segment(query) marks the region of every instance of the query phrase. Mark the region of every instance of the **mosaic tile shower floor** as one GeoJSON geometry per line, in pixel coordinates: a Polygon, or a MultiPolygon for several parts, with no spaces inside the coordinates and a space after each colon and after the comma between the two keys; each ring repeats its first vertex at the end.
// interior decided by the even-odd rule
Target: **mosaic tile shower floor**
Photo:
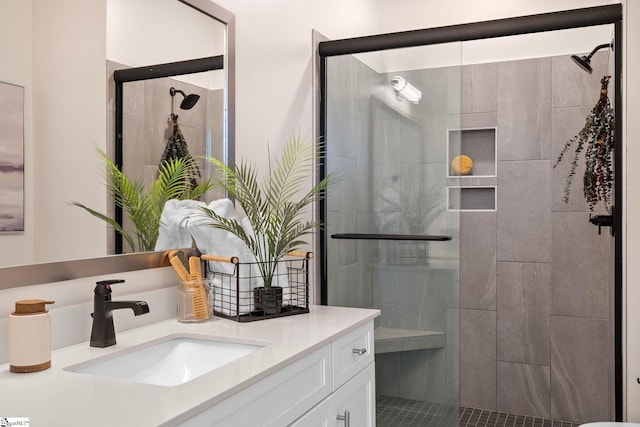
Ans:
{"type": "Polygon", "coordinates": [[[461,408],[455,411],[445,405],[385,396],[380,396],[377,400],[377,427],[436,427],[451,426],[454,419],[458,418],[460,427],[579,427],[579,424],[565,421],[554,420],[528,416],[518,415],[495,411],[470,408],[461,408]]]}

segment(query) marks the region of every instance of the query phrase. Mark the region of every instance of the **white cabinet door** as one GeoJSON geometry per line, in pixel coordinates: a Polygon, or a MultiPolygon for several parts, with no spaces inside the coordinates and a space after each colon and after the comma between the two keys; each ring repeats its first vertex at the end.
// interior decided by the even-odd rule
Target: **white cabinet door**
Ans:
{"type": "Polygon", "coordinates": [[[352,379],[348,381],[331,395],[291,425],[293,427],[375,427],[375,365],[372,363],[352,379]]]}
{"type": "Polygon", "coordinates": [[[334,415],[341,418],[337,425],[340,427],[374,427],[376,414],[375,407],[375,368],[373,363],[366,368],[334,393],[337,405],[337,413],[334,415]]]}
{"type": "Polygon", "coordinates": [[[336,415],[337,407],[335,400],[335,396],[331,395],[293,423],[290,427],[337,427],[336,415]]]}

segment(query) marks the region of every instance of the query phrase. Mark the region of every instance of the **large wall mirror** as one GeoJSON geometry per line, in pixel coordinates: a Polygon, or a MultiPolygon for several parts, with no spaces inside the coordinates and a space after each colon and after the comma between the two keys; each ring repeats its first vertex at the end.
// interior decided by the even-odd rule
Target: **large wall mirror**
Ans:
{"type": "MultiPolygon", "coordinates": [[[[180,125],[192,155],[210,155],[233,163],[234,153],[235,97],[234,60],[235,22],[233,13],[208,0],[105,0],[88,4],[81,0],[59,0],[55,2],[11,0],[8,12],[16,16],[0,18],[2,24],[17,22],[22,31],[23,45],[15,48],[15,71],[6,64],[0,67],[0,80],[25,87],[25,233],[0,233],[0,248],[12,248],[12,256],[0,261],[1,287],[68,279],[80,274],[103,273],[85,266],[105,260],[117,252],[113,232],[105,223],[69,203],[74,199],[111,216],[115,214],[112,200],[108,200],[100,170],[101,164],[94,147],[102,148],[110,157],[115,158],[115,92],[114,71],[218,56],[223,62],[221,69],[196,73],[180,74],[124,84],[122,147],[123,171],[130,176],[147,182],[151,179],[171,132],[170,114],[173,98],[180,125]],[[182,95],[170,96],[171,86],[187,94],[195,93],[200,96],[198,103],[189,110],[179,109],[182,95]],[[49,275],[47,265],[59,269],[62,263],[81,260],[85,268],[65,268],[69,273],[49,275]],[[60,129],[60,144],[55,141],[56,127],[63,123],[66,129],[60,129]],[[86,119],[90,111],[97,120],[86,119]],[[62,100],[71,104],[65,114],[66,106],[62,100]],[[33,57],[32,64],[27,57],[30,52],[33,57]],[[53,45],[62,46],[54,52],[53,45]],[[83,185],[82,192],[74,187],[83,185]],[[64,145],[73,140],[74,146],[64,145]]],[[[160,259],[151,253],[148,257],[130,256],[149,267],[148,259],[160,259]]],[[[132,270],[138,264],[125,261],[132,270]]],[[[204,175],[212,173],[205,168],[204,175]]]]}
{"type": "MultiPolygon", "coordinates": [[[[107,23],[107,52],[110,87],[109,94],[114,96],[112,120],[115,125],[109,127],[116,132],[108,137],[107,144],[115,143],[111,156],[128,178],[144,183],[147,189],[157,178],[158,166],[168,153],[174,153],[180,147],[186,147],[186,153],[196,159],[198,177],[194,178],[193,183],[210,178],[214,172],[210,163],[201,160],[205,155],[228,161],[233,155],[233,142],[229,143],[226,123],[228,107],[225,91],[227,78],[225,72],[229,65],[225,60],[227,24],[204,13],[193,3],[168,0],[108,0],[109,12],[107,23]],[[166,48],[158,50],[149,50],[148,46],[158,44],[166,48]]],[[[118,254],[134,251],[145,251],[143,247],[127,245],[120,233],[115,232],[108,240],[108,252],[118,254]]],[[[136,231],[125,210],[116,204],[112,216],[134,237],[136,231]]],[[[213,190],[202,198],[205,202],[225,196],[221,191],[213,190]]]]}

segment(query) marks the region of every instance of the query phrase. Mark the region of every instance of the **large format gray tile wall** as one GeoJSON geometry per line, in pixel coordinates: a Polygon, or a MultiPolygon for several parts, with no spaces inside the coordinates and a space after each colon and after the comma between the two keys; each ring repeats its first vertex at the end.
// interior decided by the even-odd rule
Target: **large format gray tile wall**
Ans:
{"type": "Polygon", "coordinates": [[[561,200],[569,166],[563,164],[554,169],[553,165],[565,142],[582,128],[586,116],[598,98],[601,78],[607,68],[607,54],[597,54],[594,58],[594,73],[590,76],[565,57],[544,58],[462,67],[462,122],[480,126],[497,126],[497,212],[466,212],[461,215],[461,243],[460,405],[579,422],[609,420],[611,416],[611,299],[613,279],[613,239],[606,230],[599,236],[597,228],[588,223],[588,209],[582,195],[580,169],[572,186],[570,202],[566,204],[561,200]]]}

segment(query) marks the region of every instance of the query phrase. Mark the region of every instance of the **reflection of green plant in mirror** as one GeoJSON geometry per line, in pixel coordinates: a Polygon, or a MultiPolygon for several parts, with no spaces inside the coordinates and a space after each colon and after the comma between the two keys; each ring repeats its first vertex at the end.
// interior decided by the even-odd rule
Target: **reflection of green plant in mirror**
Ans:
{"type": "Polygon", "coordinates": [[[322,157],[323,144],[313,144],[298,135],[291,138],[284,151],[281,159],[273,164],[269,155],[269,174],[262,183],[258,183],[258,173],[255,166],[243,161],[232,169],[217,159],[209,158],[210,161],[221,169],[218,181],[225,189],[240,205],[251,224],[253,230],[245,230],[237,220],[222,217],[211,209],[203,208],[205,214],[213,220],[209,225],[229,232],[241,239],[249,248],[256,258],[266,288],[270,287],[279,262],[285,254],[306,243],[300,239],[322,224],[315,221],[306,221],[302,217],[309,205],[323,197],[327,188],[337,180],[335,174],[328,175],[305,192],[305,188],[314,171],[313,161],[322,157]]]}
{"type": "Polygon", "coordinates": [[[198,199],[215,186],[209,179],[193,188],[191,183],[193,177],[194,161],[192,157],[173,159],[164,162],[158,169],[157,178],[146,190],[142,182],[136,180],[132,181],[113,163],[103,151],[97,150],[106,167],[105,174],[105,184],[109,193],[114,199],[116,204],[125,211],[136,229],[137,248],[130,233],[113,219],[78,202],[72,200],[72,204],[84,209],[92,215],[105,221],[124,237],[132,251],[153,251],[158,237],[160,220],[165,203],[172,199],[198,199]]]}

